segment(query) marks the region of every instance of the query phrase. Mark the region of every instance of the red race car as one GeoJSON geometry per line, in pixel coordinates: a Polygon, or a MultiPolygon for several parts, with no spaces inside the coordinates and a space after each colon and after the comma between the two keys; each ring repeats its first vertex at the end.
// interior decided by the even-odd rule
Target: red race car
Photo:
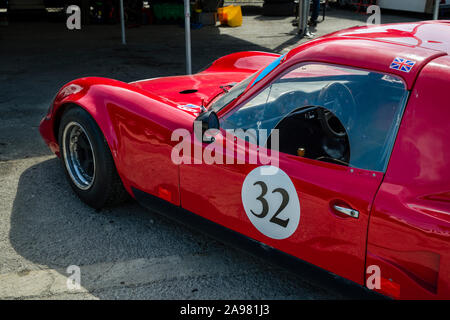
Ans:
{"type": "Polygon", "coordinates": [[[404,299],[450,299],[450,157],[450,106],[445,94],[450,88],[450,21],[438,21],[353,28],[331,34],[299,46],[283,56],[260,52],[241,52],[222,57],[197,74],[144,80],[131,83],[96,77],[83,78],[70,82],[59,91],[40,126],[41,135],[54,153],[62,159],[69,182],[78,196],[89,205],[99,208],[120,202],[130,195],[146,206],[161,213],[195,226],[234,245],[246,245],[250,251],[261,251],[280,260],[304,261],[390,297],[404,299]]]}

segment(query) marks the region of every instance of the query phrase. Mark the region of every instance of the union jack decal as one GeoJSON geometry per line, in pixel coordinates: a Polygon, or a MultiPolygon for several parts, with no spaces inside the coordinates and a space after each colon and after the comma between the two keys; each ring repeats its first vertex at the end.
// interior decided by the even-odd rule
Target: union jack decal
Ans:
{"type": "Polygon", "coordinates": [[[404,72],[409,73],[413,67],[416,63],[415,61],[405,59],[397,57],[396,57],[390,66],[391,69],[398,70],[404,72]]]}

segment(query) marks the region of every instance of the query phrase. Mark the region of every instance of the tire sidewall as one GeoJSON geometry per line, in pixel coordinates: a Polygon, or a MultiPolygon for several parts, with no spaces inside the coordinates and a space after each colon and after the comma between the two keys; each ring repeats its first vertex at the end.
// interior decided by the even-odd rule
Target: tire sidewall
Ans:
{"type": "Polygon", "coordinates": [[[108,158],[110,152],[105,139],[100,129],[88,112],[81,108],[73,107],[64,113],[61,119],[58,135],[58,139],[60,146],[60,154],[66,176],[72,188],[79,197],[85,202],[95,208],[102,207],[106,200],[108,186],[112,183],[111,178],[111,170],[116,168],[109,168],[110,162],[108,158]],[[63,134],[66,127],[70,122],[77,122],[84,130],[90,140],[93,151],[93,155],[95,162],[95,170],[93,180],[93,184],[86,190],[80,189],[74,182],[71,177],[66,164],[66,160],[64,154],[63,134]]]}

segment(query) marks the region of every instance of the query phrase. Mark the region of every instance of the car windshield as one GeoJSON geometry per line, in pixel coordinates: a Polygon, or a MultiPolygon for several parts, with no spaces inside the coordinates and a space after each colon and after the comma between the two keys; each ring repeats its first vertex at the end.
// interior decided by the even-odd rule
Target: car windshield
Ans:
{"type": "Polygon", "coordinates": [[[220,128],[233,130],[238,137],[248,141],[263,147],[271,147],[270,134],[275,128],[279,131],[279,151],[286,154],[368,170],[385,172],[409,93],[403,80],[397,76],[371,71],[317,63],[310,63],[297,66],[273,82],[245,103],[220,118],[220,128]]]}
{"type": "Polygon", "coordinates": [[[217,101],[212,104],[211,110],[217,112],[221,110],[223,108],[242,94],[245,90],[249,84],[254,78],[256,76],[256,72],[250,76],[231,88],[228,92],[221,96],[217,101]]]}

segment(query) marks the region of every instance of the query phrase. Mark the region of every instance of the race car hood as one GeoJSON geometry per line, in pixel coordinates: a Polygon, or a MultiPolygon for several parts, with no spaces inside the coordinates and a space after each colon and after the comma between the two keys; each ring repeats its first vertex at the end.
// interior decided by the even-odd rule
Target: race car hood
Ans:
{"type": "Polygon", "coordinates": [[[160,97],[171,101],[178,105],[205,105],[216,97],[225,92],[220,86],[233,85],[243,80],[254,72],[202,72],[194,75],[176,76],[137,81],[129,84],[160,97]]]}

